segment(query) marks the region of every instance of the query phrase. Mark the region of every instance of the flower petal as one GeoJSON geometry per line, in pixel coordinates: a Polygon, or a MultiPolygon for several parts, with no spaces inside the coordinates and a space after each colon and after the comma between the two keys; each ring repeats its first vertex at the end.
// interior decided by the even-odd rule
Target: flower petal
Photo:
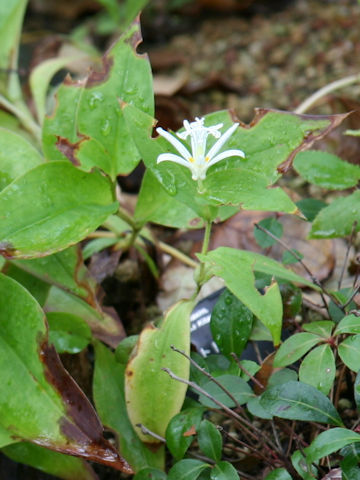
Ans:
{"type": "Polygon", "coordinates": [[[245,155],[243,151],[234,149],[230,149],[232,150],[227,150],[223,152],[222,152],[211,159],[209,160],[208,165],[209,166],[213,165],[214,164],[223,159],[231,157],[240,157],[245,158],[245,155]]]}
{"type": "Polygon", "coordinates": [[[157,133],[163,137],[176,148],[177,151],[181,154],[184,159],[188,160],[192,157],[190,153],[180,141],[174,136],[160,127],[156,129],[157,133]]]}
{"type": "Polygon", "coordinates": [[[171,161],[175,163],[177,163],[191,169],[191,163],[179,156],[171,153],[164,153],[159,155],[157,159],[157,163],[160,163],[164,161],[171,161]]]}
{"type": "Polygon", "coordinates": [[[239,124],[235,123],[220,137],[212,147],[207,154],[207,157],[211,160],[217,153],[235,131],[237,128],[239,124]]]}

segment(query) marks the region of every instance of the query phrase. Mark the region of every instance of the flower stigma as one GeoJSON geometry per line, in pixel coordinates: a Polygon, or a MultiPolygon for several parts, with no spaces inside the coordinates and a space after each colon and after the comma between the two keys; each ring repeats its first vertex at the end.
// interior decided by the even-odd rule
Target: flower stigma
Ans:
{"type": "Polygon", "coordinates": [[[169,153],[163,153],[158,156],[157,163],[165,161],[171,161],[187,167],[191,172],[193,180],[200,182],[205,179],[208,168],[213,165],[226,158],[235,156],[245,158],[244,151],[237,149],[231,149],[218,153],[237,128],[239,124],[235,123],[226,131],[222,135],[219,130],[223,127],[222,123],[212,126],[204,126],[204,118],[200,118],[196,117],[194,122],[183,121],[184,131],[176,134],[172,134],[160,127],[156,129],[157,133],[166,139],[177,151],[180,155],[169,153]],[[218,140],[213,145],[207,152],[207,139],[210,134],[218,140]],[[177,139],[176,136],[183,140],[187,140],[190,136],[191,152],[186,148],[184,144],[177,139]]]}

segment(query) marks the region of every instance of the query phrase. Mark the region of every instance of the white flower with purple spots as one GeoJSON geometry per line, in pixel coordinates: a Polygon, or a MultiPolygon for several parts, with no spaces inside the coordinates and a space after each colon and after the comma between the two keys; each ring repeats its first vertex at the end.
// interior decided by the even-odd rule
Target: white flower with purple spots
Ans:
{"type": "Polygon", "coordinates": [[[180,139],[186,140],[190,136],[191,148],[191,152],[177,139],[175,135],[168,132],[160,127],[156,129],[157,133],[163,137],[174,146],[180,155],[169,153],[160,154],[157,159],[157,164],[166,161],[171,161],[187,167],[191,172],[193,181],[200,181],[205,179],[208,168],[213,165],[226,158],[237,156],[244,158],[245,155],[243,151],[236,149],[231,149],[218,153],[237,128],[239,124],[235,122],[223,135],[219,130],[223,127],[223,123],[208,127],[204,126],[204,118],[196,118],[196,121],[189,123],[186,119],[183,123],[186,131],[176,134],[180,139]],[[217,139],[214,145],[206,152],[207,137],[211,135],[217,139]]]}

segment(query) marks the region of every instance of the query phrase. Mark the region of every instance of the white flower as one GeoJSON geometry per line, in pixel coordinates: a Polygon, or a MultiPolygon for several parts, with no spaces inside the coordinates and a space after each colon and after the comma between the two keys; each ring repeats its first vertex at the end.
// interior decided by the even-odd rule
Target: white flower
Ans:
{"type": "Polygon", "coordinates": [[[181,156],[171,153],[164,153],[159,155],[156,162],[171,161],[189,168],[192,174],[192,180],[201,180],[205,179],[207,170],[209,167],[226,158],[236,156],[245,158],[245,155],[243,151],[235,149],[228,150],[218,153],[223,146],[235,131],[239,124],[235,123],[223,134],[218,130],[222,128],[223,124],[219,124],[208,127],[204,126],[204,118],[196,118],[196,121],[190,123],[185,119],[184,123],[185,132],[177,133],[178,137],[185,140],[190,135],[191,147],[191,152],[172,134],[159,127],[156,129],[157,133],[165,138],[170,143],[174,146],[181,156]],[[207,153],[206,150],[207,136],[211,135],[218,139],[207,153]]]}

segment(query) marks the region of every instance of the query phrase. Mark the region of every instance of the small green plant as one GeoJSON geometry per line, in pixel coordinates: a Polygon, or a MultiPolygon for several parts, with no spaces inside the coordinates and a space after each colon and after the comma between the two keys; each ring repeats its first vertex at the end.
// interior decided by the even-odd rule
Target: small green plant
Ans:
{"type": "MultiPolygon", "coordinates": [[[[360,320],[353,300],[359,286],[328,292],[308,269],[301,253],[282,242],[282,225],[272,216],[256,225],[255,239],[264,250],[279,242],[284,248],[283,263],[259,253],[226,247],[209,250],[213,223],[225,220],[242,210],[258,210],[299,215],[313,223],[310,234],[313,238],[353,235],[358,230],[359,198],[357,190],[325,207],[322,202],[296,203],[275,182],[290,168],[296,152],[295,169],[307,180],[329,189],[353,189],[359,181],[360,169],[322,152],[302,152],[342,122],[344,115],[315,117],[259,108],[250,127],[242,125],[230,111],[218,111],[189,122],[178,132],[169,132],[158,126],[156,139],[151,136],[155,125],[152,75],[148,58],[136,51],[141,38],[139,22],[135,19],[102,57],[100,66],[78,82],[67,77],[57,90],[55,108],[45,116],[48,86],[52,75],[64,62],[52,63],[51,74],[41,75],[41,64],[33,74],[31,84],[36,116],[27,107],[16,72],[18,41],[26,1],[12,0],[4,8],[0,22],[1,58],[0,104],[5,108],[0,117],[0,245],[1,259],[0,344],[0,448],[12,459],[29,464],[61,478],[94,479],[94,474],[86,460],[102,463],[138,479],[195,480],[253,478],[238,466],[238,459],[254,458],[270,479],[320,478],[339,465],[345,478],[359,475],[357,421],[338,412],[343,379],[352,385],[350,405],[360,406],[359,377],[360,320]],[[194,267],[195,288],[191,297],[177,302],[156,321],[145,326],[138,336],[124,338],[122,324],[100,304],[97,283],[91,278],[83,260],[108,247],[125,252],[136,249],[156,276],[157,266],[146,250],[147,242],[157,243],[150,223],[175,228],[204,230],[202,248],[195,261],[172,247],[159,243],[159,248],[194,267]],[[204,358],[190,351],[190,316],[202,287],[214,276],[221,277],[226,287],[213,310],[210,328],[221,353],[204,358]],[[80,353],[90,344],[95,352],[92,398],[95,408],[61,364],[58,353],[80,353]],[[290,323],[289,337],[282,342],[285,303],[292,319],[301,313],[301,285],[318,293],[323,304],[321,319],[290,323]],[[122,194],[117,192],[117,176],[130,174],[142,159],[146,168],[133,216],[122,205],[122,194]],[[247,345],[260,340],[270,341],[277,350],[270,373],[264,374],[269,363],[240,358],[247,345]],[[298,262],[311,277],[305,278],[286,266],[298,262]],[[103,426],[114,432],[114,442],[104,439],[103,426]]],[[[116,2],[103,2],[111,12],[116,2]]]]}

